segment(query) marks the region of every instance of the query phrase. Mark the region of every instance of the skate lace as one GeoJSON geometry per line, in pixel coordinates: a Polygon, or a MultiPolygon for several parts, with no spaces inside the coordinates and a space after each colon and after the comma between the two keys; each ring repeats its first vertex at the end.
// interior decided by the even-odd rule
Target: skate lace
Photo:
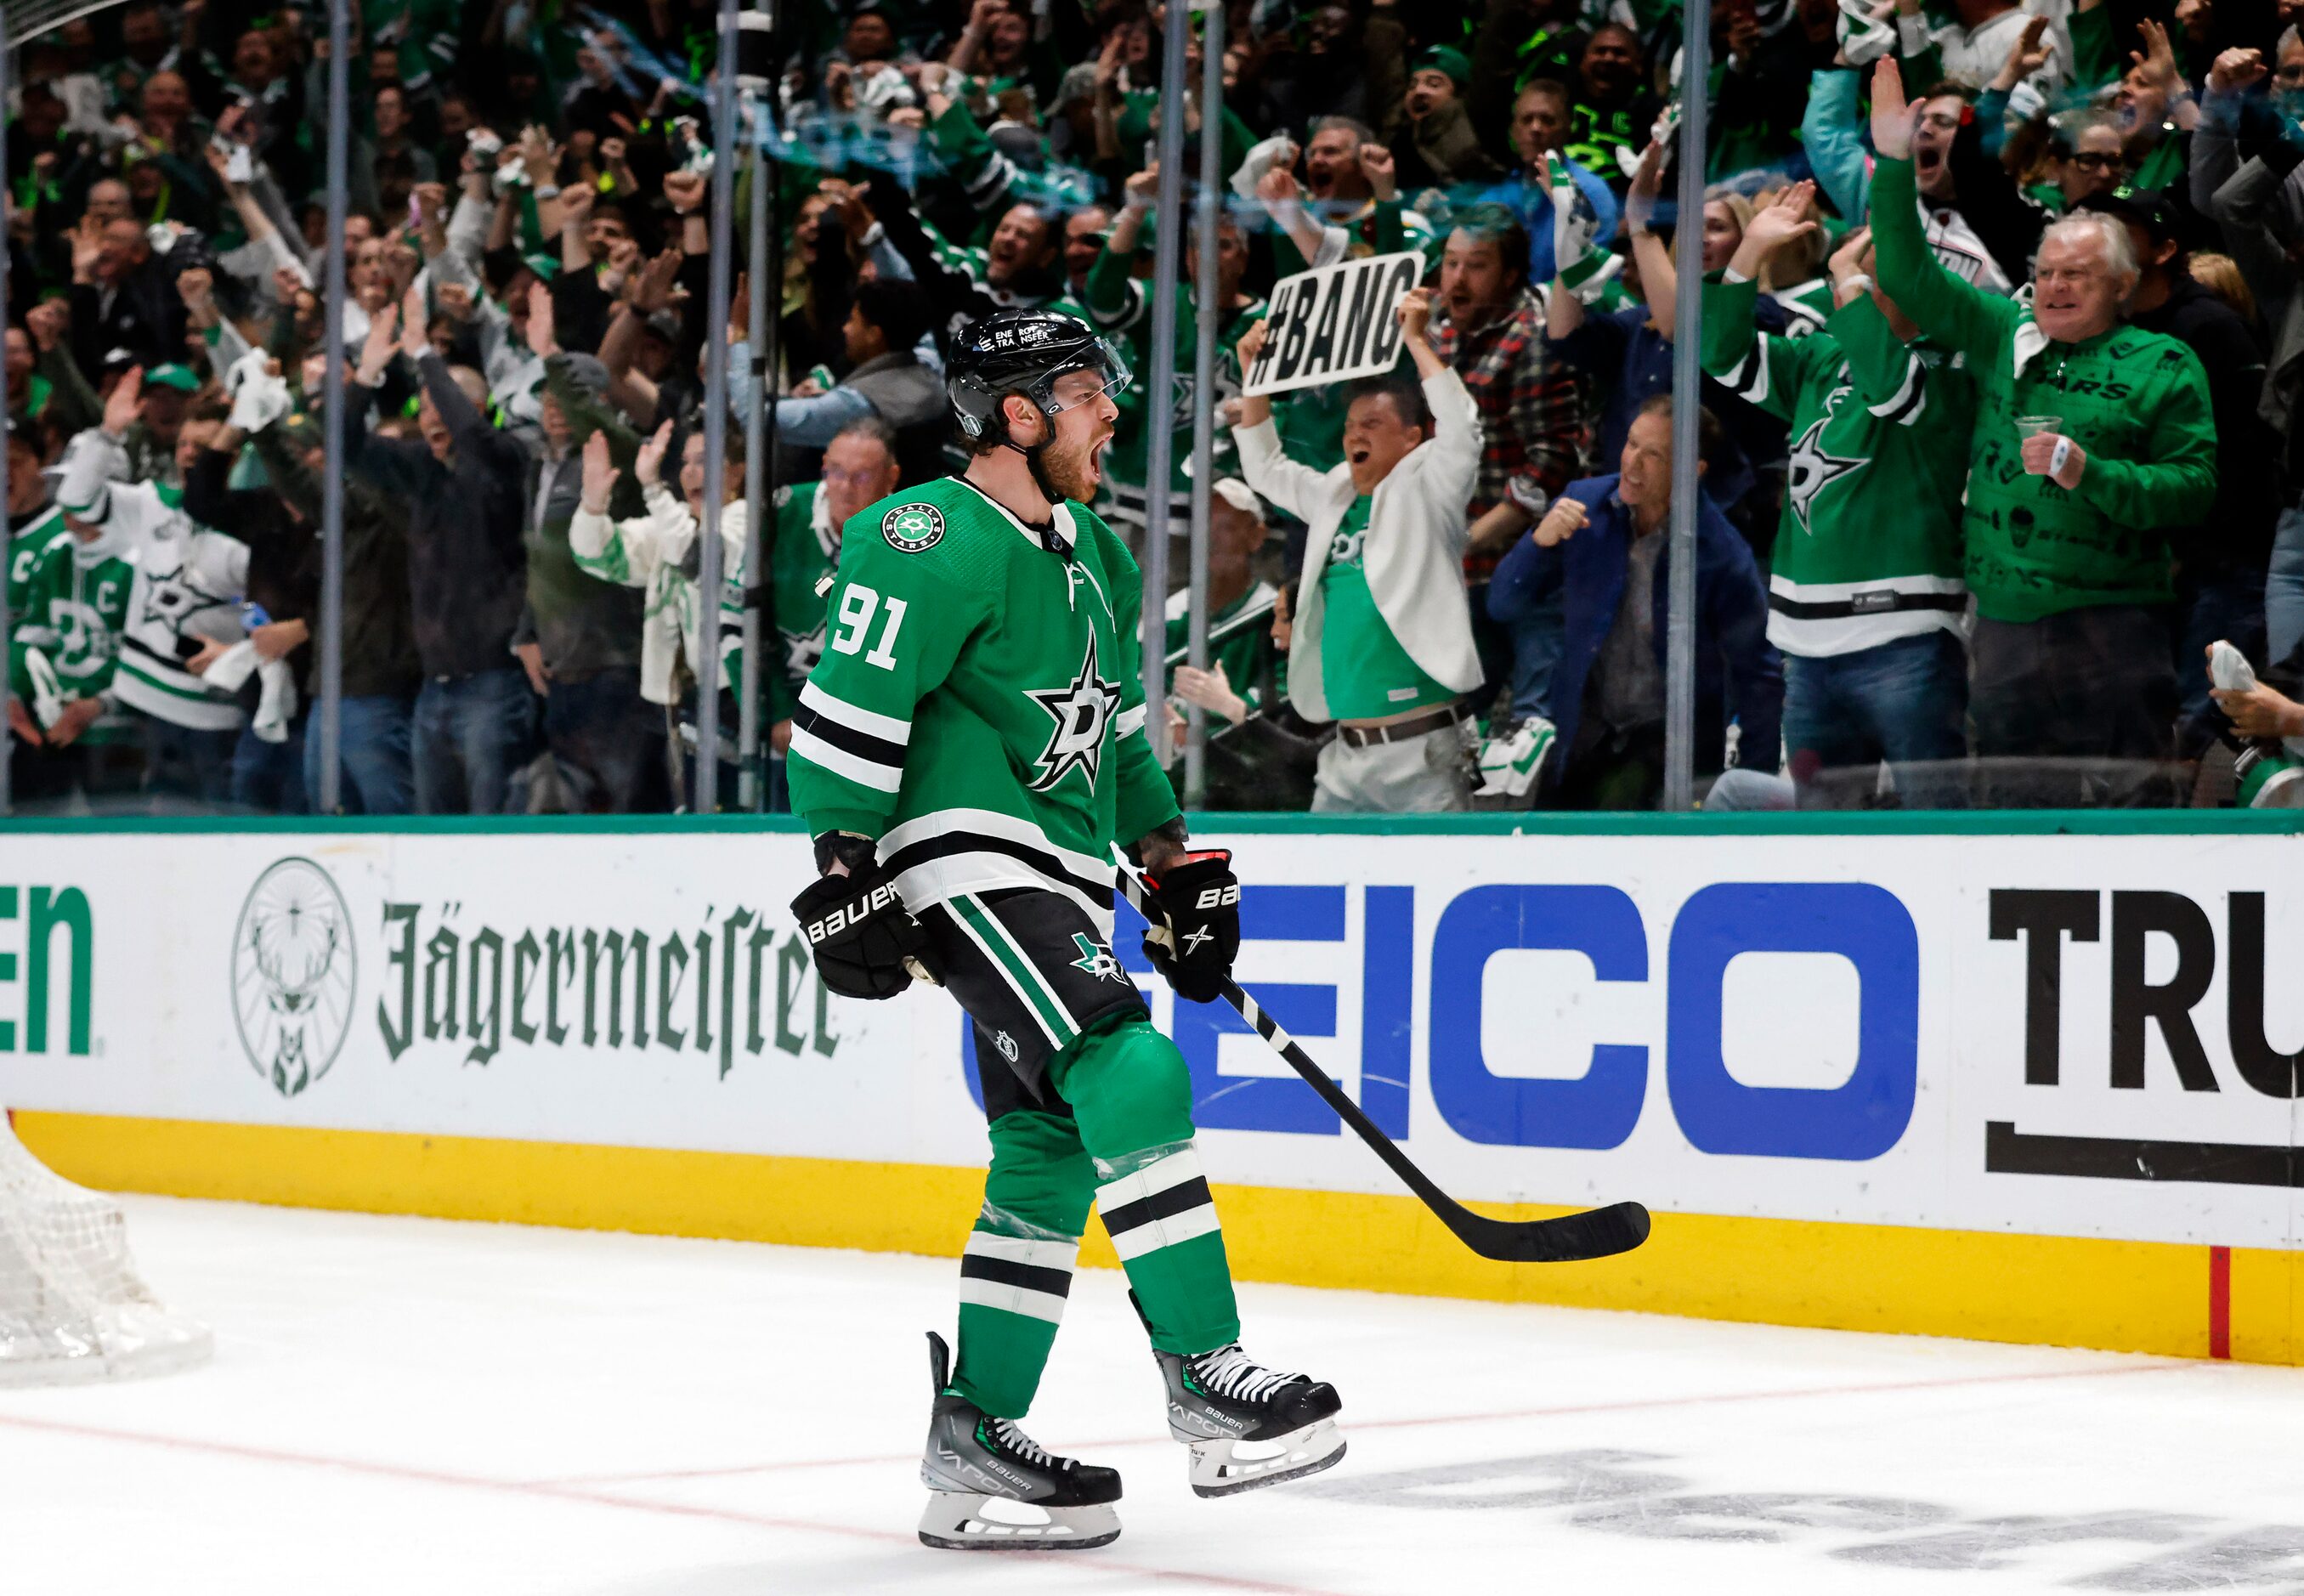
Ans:
{"type": "Polygon", "coordinates": [[[990,1420],[988,1426],[991,1436],[1004,1448],[1033,1465],[1046,1467],[1058,1466],[1059,1461],[1012,1422],[1004,1419],[990,1420]]]}
{"type": "Polygon", "coordinates": [[[1302,1375],[1267,1370],[1253,1363],[1237,1343],[1194,1359],[1191,1367],[1196,1380],[1210,1394],[1251,1404],[1267,1396],[1284,1386],[1305,1379],[1302,1375]]]}

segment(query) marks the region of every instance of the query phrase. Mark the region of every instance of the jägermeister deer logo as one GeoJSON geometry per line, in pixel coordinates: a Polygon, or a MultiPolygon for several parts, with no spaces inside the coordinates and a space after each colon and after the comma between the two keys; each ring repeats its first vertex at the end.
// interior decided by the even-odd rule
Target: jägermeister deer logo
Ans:
{"type": "Polygon", "coordinates": [[[274,863],[258,879],[243,904],[233,938],[232,976],[236,1027],[246,1055],[257,1072],[284,1097],[294,1097],[326,1074],[348,1034],[357,986],[357,960],[349,911],[335,884],[321,866],[303,857],[289,857],[274,863]]]}

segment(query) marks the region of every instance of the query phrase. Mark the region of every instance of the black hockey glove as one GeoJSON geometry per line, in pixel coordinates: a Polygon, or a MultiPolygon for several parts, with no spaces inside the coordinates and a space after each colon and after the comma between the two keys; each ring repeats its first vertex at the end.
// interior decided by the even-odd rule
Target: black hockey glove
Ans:
{"type": "Polygon", "coordinates": [[[1144,877],[1162,921],[1154,923],[1142,942],[1144,952],[1179,996],[1194,1002],[1209,1002],[1220,998],[1238,951],[1240,886],[1231,869],[1229,850],[1190,852],[1172,860],[1158,877],[1144,877]]]}
{"type": "Polygon", "coordinates": [[[851,863],[851,874],[823,877],[798,895],[792,905],[824,987],[840,996],[871,1000],[893,998],[909,988],[916,973],[932,980],[925,963],[928,943],[925,932],[905,907],[892,878],[879,864],[866,858],[851,863]]]}

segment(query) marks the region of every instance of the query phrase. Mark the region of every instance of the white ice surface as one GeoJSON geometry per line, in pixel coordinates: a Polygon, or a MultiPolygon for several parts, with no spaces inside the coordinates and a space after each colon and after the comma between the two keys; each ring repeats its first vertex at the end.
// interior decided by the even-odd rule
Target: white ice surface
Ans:
{"type": "Polygon", "coordinates": [[[202,1371],[110,1387],[0,1392],[0,1591],[29,1596],[563,1594],[613,1596],[892,1592],[2304,1592],[2304,1371],[1252,1286],[1241,1294],[1251,1353],[1334,1380],[1344,1395],[1350,1456],[1321,1479],[1210,1503],[1188,1493],[1182,1450],[1164,1436],[1156,1375],[1115,1273],[1083,1271],[1030,1429],[1043,1440],[1124,1471],[1123,1536],[1110,1549],[1075,1556],[935,1553],[913,1540],[928,1393],[922,1330],[951,1322],[954,1267],[939,1261],[130,1198],[131,1243],[157,1290],[215,1324],[217,1359],[202,1371]]]}

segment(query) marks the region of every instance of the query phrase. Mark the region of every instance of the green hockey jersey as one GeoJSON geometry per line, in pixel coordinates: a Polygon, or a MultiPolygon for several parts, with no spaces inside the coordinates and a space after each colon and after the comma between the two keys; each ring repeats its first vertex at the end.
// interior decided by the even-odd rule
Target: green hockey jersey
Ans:
{"type": "Polygon", "coordinates": [[[9,540],[8,565],[5,577],[7,608],[11,627],[21,625],[25,614],[27,589],[47,546],[57,538],[70,539],[60,509],[51,505],[31,515],[21,527],[12,530],[9,540]]]}
{"type": "Polygon", "coordinates": [[[2195,525],[2209,513],[2217,491],[2215,438],[2206,375],[2198,356],[2175,339],[2122,324],[2080,344],[2050,341],[2034,321],[2028,305],[1975,289],[1945,271],[1923,239],[1910,161],[1881,159],[1876,166],[1871,208],[1880,286],[1934,339],[1965,354],[1979,393],[1963,525],[1966,577],[1984,618],[2020,623],[2088,606],[2166,604],[2173,594],[2171,556],[2164,528],[2195,525]],[[2084,472],[2074,490],[2023,470],[2016,418],[2050,414],[2088,454],[2084,472]]]}
{"type": "Polygon", "coordinates": [[[782,649],[771,652],[763,662],[768,719],[773,723],[791,719],[800,692],[823,654],[828,596],[818,586],[835,571],[840,546],[840,530],[833,525],[821,483],[803,483],[778,488],[773,546],[767,554],[773,616],[782,649]]]}
{"type": "Polygon", "coordinates": [[[907,904],[916,909],[967,894],[1032,887],[1063,894],[1110,930],[1114,842],[1133,842],[1180,812],[1146,736],[1139,650],[1141,574],[1118,535],[1083,505],[1059,505],[1048,541],[964,480],[945,477],[880,501],[845,523],[823,657],[798,697],[787,768],[792,803],[813,834],[839,830],[874,838],[907,904]]]}
{"type": "Polygon", "coordinates": [[[136,572],[127,561],[113,556],[92,556],[64,526],[61,514],[54,513],[41,523],[53,529],[37,548],[29,548],[30,528],[11,544],[9,602],[12,630],[9,692],[37,711],[42,691],[51,681],[57,701],[104,696],[112,686],[121,636],[128,622],[136,572]],[[36,651],[45,663],[45,672],[36,673],[31,657],[36,651]]]}
{"type": "MultiPolygon", "coordinates": [[[[1270,582],[1255,582],[1232,602],[1212,611],[1208,618],[1210,667],[1221,670],[1230,686],[1254,715],[1265,708],[1263,687],[1266,662],[1275,654],[1270,624],[1278,596],[1270,582]]],[[[1190,593],[1188,588],[1171,593],[1164,613],[1169,681],[1173,686],[1176,666],[1189,662],[1190,593]]],[[[1285,697],[1285,659],[1283,655],[1274,661],[1275,685],[1280,697],[1285,697]]]]}
{"type": "Polygon", "coordinates": [[[1962,361],[1927,344],[1904,346],[1868,294],[1833,312],[1818,331],[1798,338],[1755,333],[1756,283],[1749,281],[1703,284],[1703,356],[1706,371],[1751,403],[1789,423],[1791,437],[1785,494],[1770,573],[1769,641],[1788,654],[1811,657],[1847,653],[1936,629],[1961,630],[1968,597],[1961,574],[1961,502],[1975,412],[1973,381],[1962,361]]]}

